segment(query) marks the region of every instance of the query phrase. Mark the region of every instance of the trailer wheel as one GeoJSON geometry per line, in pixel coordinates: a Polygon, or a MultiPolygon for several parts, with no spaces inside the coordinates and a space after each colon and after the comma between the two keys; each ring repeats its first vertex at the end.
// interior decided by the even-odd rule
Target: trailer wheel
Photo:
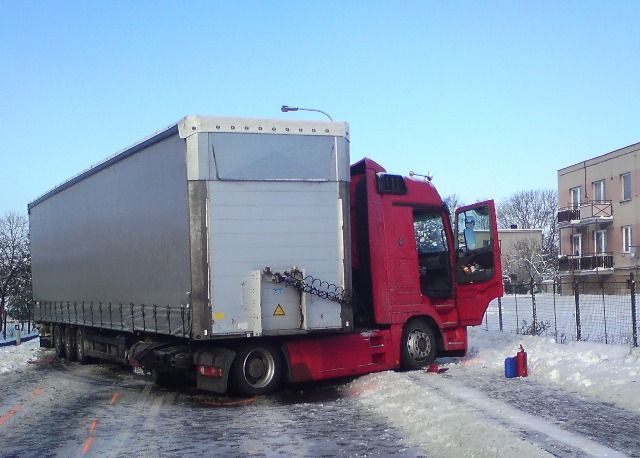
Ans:
{"type": "Polygon", "coordinates": [[[57,357],[62,358],[65,356],[64,337],[64,327],[59,324],[55,324],[54,327],[53,337],[54,341],[54,345],[55,353],[57,357]]]}
{"type": "Polygon", "coordinates": [[[88,362],[88,358],[85,352],[85,331],[83,327],[77,327],[75,334],[75,349],[76,357],[77,361],[81,364],[85,364],[88,362]]]}
{"type": "Polygon", "coordinates": [[[70,326],[66,326],[64,332],[64,345],[66,356],[69,361],[75,361],[76,359],[75,333],[75,329],[70,326]]]}
{"type": "Polygon", "coordinates": [[[278,349],[271,345],[267,344],[254,344],[241,347],[238,351],[230,372],[235,389],[240,394],[250,396],[272,393],[278,386],[282,377],[283,367],[282,358],[278,349]]]}
{"type": "Polygon", "coordinates": [[[430,325],[424,319],[413,319],[405,327],[402,334],[401,361],[401,368],[407,370],[413,370],[422,368],[430,364],[435,360],[436,350],[436,342],[434,333],[430,325]]]}

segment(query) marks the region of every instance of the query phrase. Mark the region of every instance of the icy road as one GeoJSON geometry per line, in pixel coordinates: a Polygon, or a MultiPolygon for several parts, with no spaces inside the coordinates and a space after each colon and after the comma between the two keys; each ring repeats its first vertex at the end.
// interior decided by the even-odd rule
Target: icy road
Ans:
{"type": "MultiPolygon", "coordinates": [[[[227,400],[185,390],[177,392],[163,389],[117,366],[99,364],[86,366],[54,360],[51,351],[40,350],[32,343],[19,347],[24,363],[13,353],[10,370],[0,371],[0,456],[434,456],[640,456],[640,383],[636,382],[639,354],[626,348],[588,345],[570,347],[535,338],[525,338],[524,344],[530,348],[530,378],[504,380],[499,359],[514,346],[513,336],[500,335],[492,339],[473,337],[474,347],[466,359],[443,361],[449,372],[439,375],[422,372],[399,373],[387,372],[320,386],[291,387],[273,396],[247,400],[227,400]],[[562,351],[573,358],[573,363],[559,356],[562,351]],[[535,353],[546,352],[544,359],[535,353]]],[[[0,368],[10,355],[0,352],[0,368]]]]}

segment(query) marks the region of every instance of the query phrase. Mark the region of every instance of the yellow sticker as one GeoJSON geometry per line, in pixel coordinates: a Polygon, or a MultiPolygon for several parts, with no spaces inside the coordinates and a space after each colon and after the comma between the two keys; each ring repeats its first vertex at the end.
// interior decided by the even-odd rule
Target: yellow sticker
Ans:
{"type": "Polygon", "coordinates": [[[225,315],[224,313],[220,312],[215,312],[213,315],[214,320],[216,321],[220,321],[224,319],[225,315]]]}
{"type": "Polygon", "coordinates": [[[285,313],[283,307],[279,304],[278,304],[273,313],[273,316],[285,316],[285,313]]]}

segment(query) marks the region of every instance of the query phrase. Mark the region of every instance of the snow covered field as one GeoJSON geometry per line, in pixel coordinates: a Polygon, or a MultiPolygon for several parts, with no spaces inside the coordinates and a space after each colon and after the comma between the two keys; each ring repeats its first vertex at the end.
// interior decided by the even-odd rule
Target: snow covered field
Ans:
{"type": "Polygon", "coordinates": [[[548,456],[546,449],[561,456],[576,453],[597,456],[625,456],[583,435],[573,433],[522,409],[514,408],[513,399],[520,397],[532,413],[536,411],[535,403],[568,403],[564,408],[566,416],[584,416],[580,411],[571,412],[577,402],[589,412],[603,405],[595,401],[603,401],[628,410],[633,422],[637,423],[640,410],[640,350],[622,346],[582,342],[575,342],[564,345],[557,344],[549,337],[523,336],[471,328],[470,333],[470,351],[466,358],[440,361],[448,370],[444,375],[422,372],[373,374],[354,380],[348,388],[360,402],[404,431],[410,442],[436,456],[548,456]],[[521,343],[529,355],[529,378],[504,379],[504,358],[515,355],[521,343]],[[533,438],[542,437],[544,447],[528,439],[528,435],[533,438]],[[590,409],[588,399],[594,400],[594,407],[590,409]]]}
{"type": "MultiPolygon", "coordinates": [[[[580,294],[579,301],[581,340],[593,342],[610,343],[631,345],[633,332],[630,295],[606,295],[580,294]]],[[[546,327],[542,334],[556,337],[562,343],[577,340],[576,300],[573,295],[554,295],[550,293],[536,293],[537,324],[546,327]]],[[[533,324],[532,300],[530,295],[510,295],[501,298],[504,332],[522,332],[523,323],[527,327],[533,324]]],[[[482,326],[490,330],[499,330],[499,304],[497,299],[490,303],[482,326]]]]}
{"type": "Polygon", "coordinates": [[[24,343],[19,346],[13,346],[0,347],[0,376],[6,373],[20,370],[27,366],[29,360],[36,358],[40,350],[39,345],[39,340],[37,338],[24,343]]]}
{"type": "Polygon", "coordinates": [[[34,327],[33,322],[30,326],[25,322],[17,322],[9,321],[6,326],[6,337],[0,329],[0,348],[6,345],[14,345],[17,338],[17,334],[18,332],[15,328],[16,325],[20,326],[20,334],[23,341],[32,339],[38,334],[38,330],[34,327]]]}

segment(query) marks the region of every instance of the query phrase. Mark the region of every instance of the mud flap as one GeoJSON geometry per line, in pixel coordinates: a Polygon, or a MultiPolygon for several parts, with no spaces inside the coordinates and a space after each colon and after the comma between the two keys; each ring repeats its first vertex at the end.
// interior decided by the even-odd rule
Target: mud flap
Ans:
{"type": "Polygon", "coordinates": [[[209,377],[202,375],[198,372],[196,379],[197,388],[206,391],[223,394],[227,391],[228,380],[231,366],[236,355],[236,352],[223,348],[217,348],[215,349],[202,349],[197,351],[194,356],[194,362],[195,366],[217,367],[222,369],[222,373],[220,377],[209,377]]]}

